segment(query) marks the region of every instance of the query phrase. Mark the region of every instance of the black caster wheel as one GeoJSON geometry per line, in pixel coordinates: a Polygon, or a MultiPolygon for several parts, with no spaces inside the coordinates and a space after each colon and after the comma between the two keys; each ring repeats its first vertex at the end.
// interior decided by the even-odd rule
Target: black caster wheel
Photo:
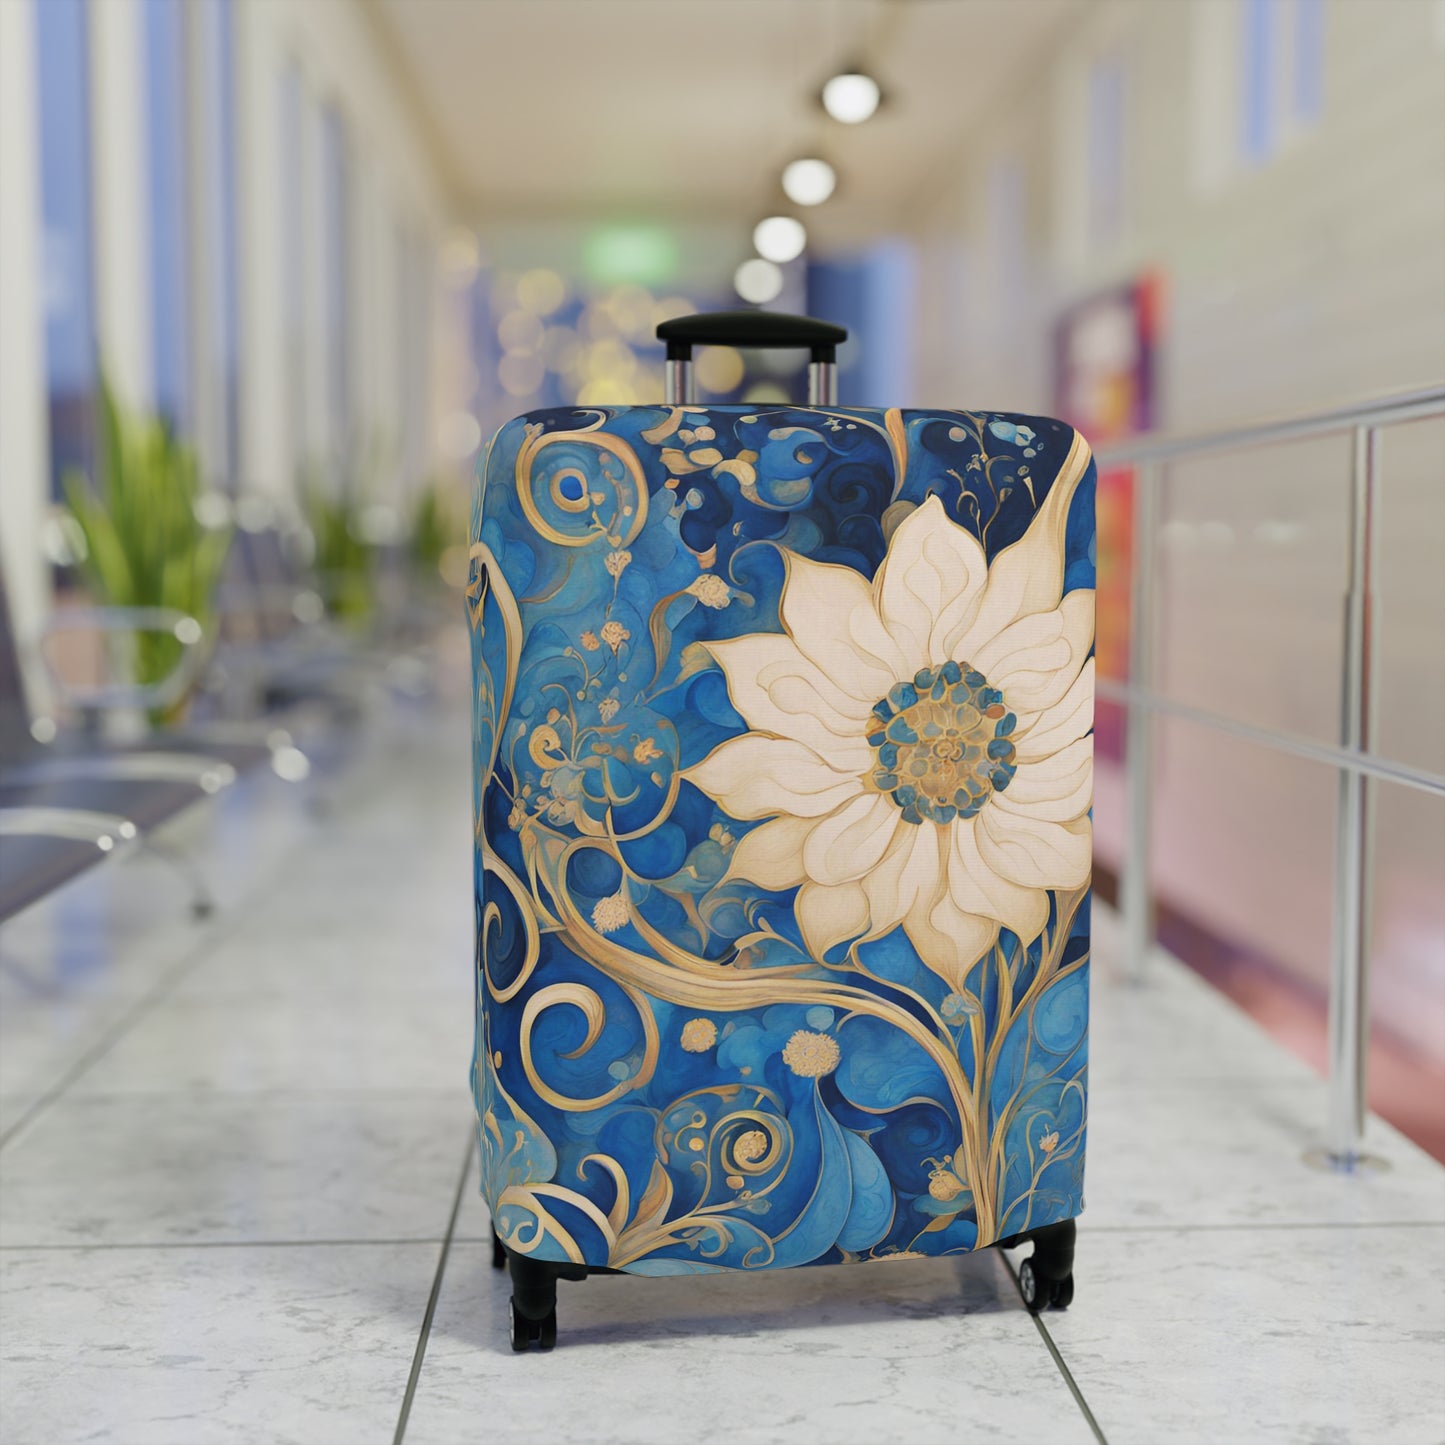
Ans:
{"type": "Polygon", "coordinates": [[[1074,1293],[1074,1279],[1071,1273],[1055,1284],[1052,1304],[1054,1309],[1061,1310],[1067,1309],[1072,1301],[1074,1293]]]}
{"type": "Polygon", "coordinates": [[[1032,1314],[1038,1314],[1050,1307],[1061,1310],[1068,1308],[1074,1297],[1074,1281],[1072,1272],[1057,1280],[1048,1279],[1037,1272],[1031,1257],[1023,1261],[1019,1269],[1019,1286],[1025,1305],[1032,1314]]]}
{"type": "Polygon", "coordinates": [[[534,1342],[542,1351],[549,1351],[556,1345],[557,1323],[555,1309],[541,1320],[532,1320],[522,1315],[513,1302],[511,1309],[511,1347],[514,1352],[526,1352],[534,1342]]]}
{"type": "Polygon", "coordinates": [[[494,1228],[491,1235],[492,1247],[492,1267],[497,1270],[506,1269],[508,1261],[506,1249],[502,1244],[494,1228]]]}
{"type": "Polygon", "coordinates": [[[1020,1264],[1018,1278],[1020,1290],[1026,1307],[1032,1315],[1040,1313],[1048,1306],[1052,1296],[1052,1284],[1036,1273],[1031,1259],[1026,1259],[1020,1264]]]}

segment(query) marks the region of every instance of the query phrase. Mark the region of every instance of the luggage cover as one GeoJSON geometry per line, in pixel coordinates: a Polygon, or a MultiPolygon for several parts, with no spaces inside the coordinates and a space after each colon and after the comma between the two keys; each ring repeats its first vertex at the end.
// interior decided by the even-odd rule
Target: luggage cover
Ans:
{"type": "Polygon", "coordinates": [[[661,406],[538,410],[504,426],[483,459],[473,512],[468,600],[474,668],[477,1002],[474,1072],[483,1193],[507,1248],[539,1258],[662,1275],[964,1252],[1080,1213],[1085,1140],[1094,622],[1094,469],[1084,440],[1057,420],[995,413],[786,406],[661,406]]]}

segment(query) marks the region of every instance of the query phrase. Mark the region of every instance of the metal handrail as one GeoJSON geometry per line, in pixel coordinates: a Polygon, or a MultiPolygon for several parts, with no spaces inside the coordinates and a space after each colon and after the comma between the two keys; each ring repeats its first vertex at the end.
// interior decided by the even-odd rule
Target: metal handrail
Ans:
{"type": "Polygon", "coordinates": [[[1356,772],[1435,796],[1445,797],[1445,774],[1419,769],[1355,749],[1320,742],[1303,736],[1244,722],[1221,713],[1149,693],[1111,679],[1096,677],[1096,696],[1125,705],[1133,705],[1223,732],[1242,740],[1276,748],[1298,758],[1356,772]]]}
{"type": "Polygon", "coordinates": [[[1095,463],[1101,468],[1167,461],[1202,452],[1238,449],[1348,431],[1358,425],[1385,426],[1438,414],[1445,409],[1445,382],[1434,386],[1392,393],[1353,404],[1279,418],[1259,420],[1212,430],[1172,433],[1148,433],[1095,451],[1095,463]]]}
{"type": "Polygon", "coordinates": [[[1366,1046],[1368,1021],[1367,962],[1373,882],[1369,839],[1374,811],[1373,784],[1384,781],[1445,796],[1445,777],[1374,755],[1374,610],[1372,605],[1380,430],[1406,422],[1445,414],[1444,384],[1308,414],[1190,434],[1144,436],[1103,449],[1095,458],[1101,467],[1134,467],[1129,683],[1100,680],[1099,694],[1120,701],[1126,709],[1125,770],[1128,834],[1120,888],[1124,918],[1126,967],[1139,980],[1154,936],[1150,872],[1152,723],[1156,714],[1172,714],[1288,755],[1333,765],[1339,773],[1329,1017],[1329,1124],[1321,1161],[1349,1173],[1379,1164],[1364,1152],[1366,1046]],[[1152,691],[1156,520],[1160,485],[1168,464],[1193,457],[1333,434],[1348,434],[1352,443],[1348,545],[1349,573],[1344,616],[1344,666],[1341,686],[1342,734],[1338,747],[1243,722],[1163,697],[1152,691]]]}

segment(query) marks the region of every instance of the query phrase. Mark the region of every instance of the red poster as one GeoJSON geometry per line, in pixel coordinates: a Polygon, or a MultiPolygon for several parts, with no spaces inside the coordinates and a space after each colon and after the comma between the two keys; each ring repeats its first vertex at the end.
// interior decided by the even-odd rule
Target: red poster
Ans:
{"type": "MultiPolygon", "coordinates": [[[[1083,433],[1097,451],[1154,426],[1154,372],[1160,287],[1157,276],[1148,275],[1088,298],[1067,309],[1055,327],[1056,412],[1083,433]]],[[[1133,547],[1133,468],[1100,470],[1097,495],[1097,666],[1102,677],[1127,681],[1130,640],[1130,588],[1133,547]]],[[[1118,706],[1100,700],[1096,712],[1096,748],[1101,756],[1122,759],[1123,713],[1118,706]]]]}

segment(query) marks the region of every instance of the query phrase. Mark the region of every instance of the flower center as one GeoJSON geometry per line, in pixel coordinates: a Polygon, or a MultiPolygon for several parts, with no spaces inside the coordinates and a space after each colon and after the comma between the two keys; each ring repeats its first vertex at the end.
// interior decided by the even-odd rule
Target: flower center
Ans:
{"type": "Polygon", "coordinates": [[[911,681],[897,683],[874,708],[867,737],[876,754],[870,778],[875,788],[890,793],[907,821],[919,825],[926,819],[940,824],[976,815],[994,793],[1006,789],[1016,770],[1016,750],[1011,738],[1017,719],[1004,705],[1002,693],[969,664],[951,661],[919,670],[911,681]]]}

